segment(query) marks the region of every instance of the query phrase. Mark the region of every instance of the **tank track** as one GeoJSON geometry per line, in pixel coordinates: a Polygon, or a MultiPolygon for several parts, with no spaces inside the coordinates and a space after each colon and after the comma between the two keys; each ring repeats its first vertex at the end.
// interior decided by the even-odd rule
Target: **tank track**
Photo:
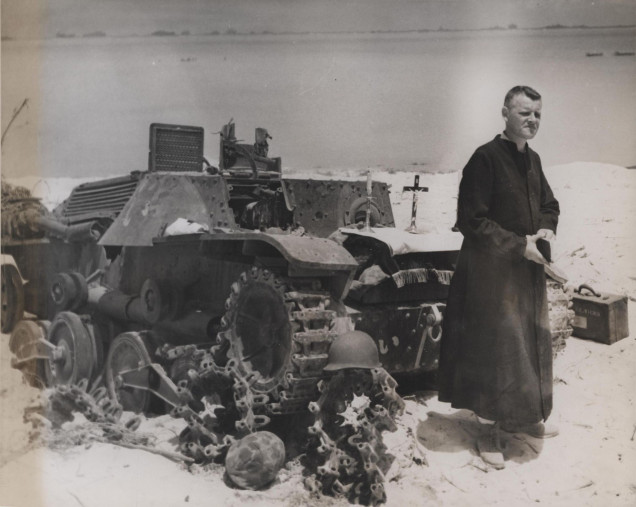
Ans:
{"type": "Polygon", "coordinates": [[[323,494],[346,498],[351,502],[364,505],[377,505],[386,502],[384,487],[385,475],[394,459],[383,442],[382,435],[383,430],[394,431],[398,428],[393,419],[404,411],[404,403],[395,390],[397,383],[383,368],[377,368],[372,370],[357,370],[341,371],[329,380],[320,382],[321,397],[315,402],[310,403],[309,408],[314,417],[314,423],[307,429],[311,437],[308,450],[308,462],[309,474],[305,480],[305,487],[316,496],[323,494]]]}
{"type": "Polygon", "coordinates": [[[278,401],[268,404],[268,410],[273,414],[285,414],[294,413],[306,410],[308,403],[316,398],[317,392],[316,386],[321,377],[328,360],[328,351],[331,344],[337,335],[333,328],[336,316],[336,311],[326,309],[330,302],[330,297],[328,293],[315,291],[309,292],[287,291],[284,296],[287,307],[293,310],[290,313],[290,321],[292,328],[292,348],[291,363],[293,367],[291,371],[287,371],[279,394],[278,401]]]}

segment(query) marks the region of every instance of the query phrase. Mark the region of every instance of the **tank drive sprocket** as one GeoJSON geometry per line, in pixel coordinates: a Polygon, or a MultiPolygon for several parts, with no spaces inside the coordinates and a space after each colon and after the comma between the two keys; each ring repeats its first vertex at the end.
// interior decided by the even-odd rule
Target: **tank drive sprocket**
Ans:
{"type": "MultiPolygon", "coordinates": [[[[225,351],[225,361],[216,361],[234,381],[234,396],[238,410],[242,416],[236,424],[239,431],[249,433],[270,422],[268,415],[297,412],[306,409],[308,402],[315,397],[317,383],[328,358],[327,351],[335,335],[331,329],[336,315],[335,311],[328,309],[330,302],[329,294],[322,290],[295,290],[290,281],[266,269],[256,267],[243,273],[232,286],[231,293],[226,302],[226,313],[222,320],[222,330],[218,336],[216,351],[225,351]],[[254,419],[254,415],[265,416],[254,419]]],[[[319,285],[314,279],[313,286],[319,285]]]]}

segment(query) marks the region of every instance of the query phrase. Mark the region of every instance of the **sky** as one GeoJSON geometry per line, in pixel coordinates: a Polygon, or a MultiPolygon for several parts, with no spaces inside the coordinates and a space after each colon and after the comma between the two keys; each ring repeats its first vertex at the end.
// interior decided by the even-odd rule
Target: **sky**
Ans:
{"type": "Polygon", "coordinates": [[[144,35],[160,29],[178,32],[205,33],[216,30],[222,32],[232,29],[242,32],[283,31],[352,31],[434,29],[441,27],[455,29],[472,29],[515,24],[522,28],[538,27],[558,23],[566,25],[599,25],[636,24],[636,0],[2,0],[2,36],[16,38],[32,38],[51,37],[59,32],[80,35],[99,30],[111,35],[144,35]]]}

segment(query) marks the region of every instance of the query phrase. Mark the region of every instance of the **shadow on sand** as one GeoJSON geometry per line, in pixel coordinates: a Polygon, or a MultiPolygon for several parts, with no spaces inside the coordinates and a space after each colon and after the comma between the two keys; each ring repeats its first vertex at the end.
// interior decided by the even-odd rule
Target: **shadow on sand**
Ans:
{"type": "MultiPolygon", "coordinates": [[[[432,411],[427,412],[427,418],[419,423],[416,430],[418,441],[429,451],[441,453],[453,453],[468,451],[474,456],[479,457],[476,446],[478,438],[487,435],[490,430],[490,425],[480,423],[475,414],[467,410],[460,410],[451,414],[444,414],[432,411]]],[[[542,451],[543,445],[543,440],[534,438],[523,434],[512,434],[501,431],[500,436],[505,460],[517,463],[524,463],[536,459],[542,451]]]]}

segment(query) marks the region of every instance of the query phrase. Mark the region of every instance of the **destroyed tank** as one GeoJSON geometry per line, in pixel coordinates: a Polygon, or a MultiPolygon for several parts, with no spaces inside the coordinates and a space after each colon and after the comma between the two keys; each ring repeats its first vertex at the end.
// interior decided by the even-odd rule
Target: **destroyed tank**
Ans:
{"type": "Polygon", "coordinates": [[[1,320],[3,333],[11,332],[16,324],[22,319],[25,311],[41,319],[50,319],[55,311],[47,294],[47,290],[57,273],[81,271],[86,275],[98,268],[104,261],[102,248],[96,245],[96,241],[112,221],[105,217],[99,217],[82,223],[71,225],[65,220],[54,217],[28,189],[8,183],[2,180],[2,258],[1,262],[2,276],[2,309],[1,320]]]}
{"type": "MultiPolygon", "coordinates": [[[[150,125],[149,169],[120,177],[82,184],[51,214],[52,229],[63,231],[60,245],[69,250],[14,252],[19,266],[52,264],[35,284],[39,298],[26,308],[40,320],[19,321],[10,341],[16,367],[47,385],[87,384],[93,388],[103,385],[122,408],[139,412],[169,408],[186,413],[202,403],[222,407],[228,421],[245,434],[266,425],[273,415],[303,411],[318,396],[316,385],[323,376],[331,343],[341,334],[356,330],[369,334],[377,344],[381,365],[390,373],[436,369],[445,298],[462,237],[458,234],[415,234],[395,228],[387,184],[369,181],[343,181],[282,178],[281,159],[269,157],[268,131],[257,128],[254,144],[238,141],[233,122],[222,128],[218,168],[209,164],[203,154],[203,128],[161,124],[150,125]],[[70,231],[91,231],[73,241],[70,231]]],[[[52,242],[50,232],[40,242],[52,242]]]]}

